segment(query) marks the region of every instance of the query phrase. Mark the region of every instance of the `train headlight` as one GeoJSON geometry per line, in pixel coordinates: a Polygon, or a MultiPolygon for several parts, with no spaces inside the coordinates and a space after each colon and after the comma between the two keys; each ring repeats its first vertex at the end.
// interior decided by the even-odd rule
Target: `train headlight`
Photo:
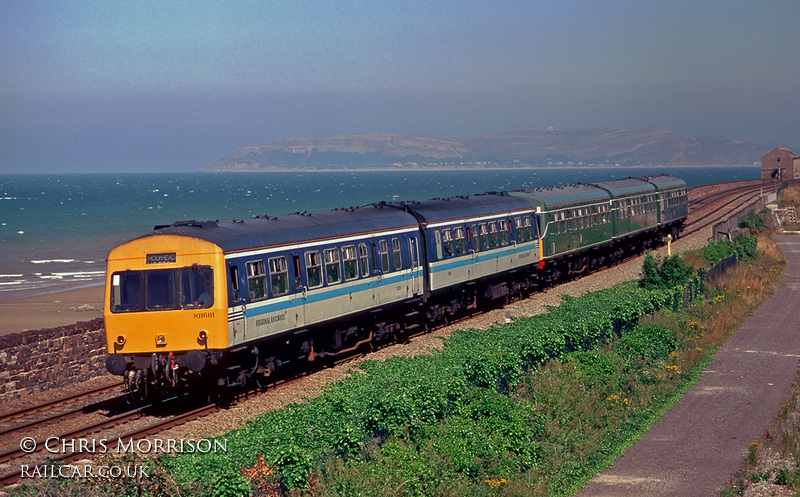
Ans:
{"type": "Polygon", "coordinates": [[[160,334],[156,336],[156,345],[164,345],[167,343],[166,336],[167,335],[161,334],[160,334]]]}
{"type": "Polygon", "coordinates": [[[198,339],[200,342],[204,342],[207,340],[208,336],[206,331],[205,330],[201,330],[198,335],[198,339]]]}
{"type": "Polygon", "coordinates": [[[126,342],[126,337],[123,335],[119,335],[116,339],[116,344],[118,344],[120,346],[124,345],[126,342]]]}

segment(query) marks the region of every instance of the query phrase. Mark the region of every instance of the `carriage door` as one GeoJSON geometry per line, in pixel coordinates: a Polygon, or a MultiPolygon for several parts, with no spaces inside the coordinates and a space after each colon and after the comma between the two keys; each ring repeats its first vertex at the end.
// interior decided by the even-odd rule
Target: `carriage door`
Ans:
{"type": "Polygon", "coordinates": [[[422,290],[421,285],[422,272],[420,267],[418,253],[418,238],[411,238],[409,241],[409,251],[411,259],[411,284],[410,286],[411,296],[420,294],[422,290]]]}
{"type": "Polygon", "coordinates": [[[246,322],[245,318],[246,304],[241,292],[240,287],[247,288],[246,283],[242,284],[242,280],[240,280],[238,266],[230,263],[229,268],[231,291],[231,307],[229,310],[229,322],[233,336],[233,340],[229,339],[229,343],[238,343],[244,340],[246,333],[246,322]]]}

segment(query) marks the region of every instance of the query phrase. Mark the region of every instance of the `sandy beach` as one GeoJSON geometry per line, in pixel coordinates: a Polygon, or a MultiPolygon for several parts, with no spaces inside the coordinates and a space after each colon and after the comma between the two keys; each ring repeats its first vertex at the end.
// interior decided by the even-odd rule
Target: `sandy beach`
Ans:
{"type": "Polygon", "coordinates": [[[0,336],[29,330],[36,330],[73,324],[82,321],[88,321],[102,317],[104,285],[88,287],[29,297],[5,300],[0,301],[0,336]]]}

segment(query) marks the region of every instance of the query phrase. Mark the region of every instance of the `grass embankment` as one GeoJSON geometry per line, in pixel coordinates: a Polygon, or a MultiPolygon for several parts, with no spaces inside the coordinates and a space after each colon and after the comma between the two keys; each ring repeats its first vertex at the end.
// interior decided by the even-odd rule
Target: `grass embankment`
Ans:
{"type": "MultiPolygon", "coordinates": [[[[398,358],[364,363],[352,377],[329,388],[317,399],[267,414],[224,436],[228,442],[228,453],[166,456],[151,462],[152,479],[142,482],[92,481],[93,492],[141,495],[322,495],[340,496],[433,495],[568,495],[607,465],[654,423],[697,378],[717,348],[776,287],[784,262],[772,243],[763,240],[758,257],[735,268],[716,286],[707,288],[705,297],[673,313],[675,290],[647,290],[632,282],[579,298],[565,298],[561,306],[548,313],[484,330],[465,330],[447,340],[443,351],[411,359],[398,358]]],[[[79,485],[67,480],[62,495],[77,495],[79,485]]]]}

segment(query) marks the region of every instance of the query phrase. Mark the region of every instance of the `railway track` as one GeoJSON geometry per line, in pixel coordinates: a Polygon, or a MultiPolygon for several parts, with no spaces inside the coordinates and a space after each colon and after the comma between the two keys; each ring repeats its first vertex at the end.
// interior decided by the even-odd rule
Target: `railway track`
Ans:
{"type": "MultiPolygon", "coordinates": [[[[35,422],[31,421],[10,427],[2,427],[6,424],[20,418],[26,418],[41,412],[52,411],[54,408],[114,391],[123,385],[121,381],[111,384],[89,389],[73,394],[40,403],[33,406],[20,409],[0,414],[0,436],[16,431],[21,430],[28,426],[32,426],[35,422]]],[[[55,415],[50,415],[49,418],[63,415],[63,413],[55,415]]],[[[71,410],[79,410],[85,408],[82,406],[71,410]]]]}
{"type": "MultiPolygon", "coordinates": [[[[33,433],[45,426],[53,426],[53,431],[66,419],[77,418],[98,406],[91,404],[83,405],[58,412],[49,413],[42,417],[36,416],[65,405],[108,392],[120,387],[121,383],[96,388],[67,397],[52,400],[33,407],[0,415],[0,440],[5,440],[4,445],[0,445],[0,467],[0,485],[6,486],[19,481],[21,477],[20,465],[22,460],[41,460],[42,453],[47,451],[47,439],[70,440],[88,439],[88,437],[128,440],[149,437],[188,422],[210,414],[220,409],[217,405],[187,405],[183,397],[169,398],[158,404],[148,404],[116,413],[109,412],[100,419],[75,427],[63,430],[59,433],[36,439],[28,437],[37,450],[32,451],[20,442],[23,433],[33,433]],[[14,424],[15,420],[31,419],[14,424]]],[[[718,222],[743,207],[750,204],[762,191],[763,185],[762,181],[745,181],[732,184],[703,185],[689,190],[689,204],[690,208],[685,235],[689,235],[718,222]]],[[[51,460],[65,463],[90,457],[93,452],[78,450],[49,455],[51,460]]],[[[448,326],[475,316],[473,312],[445,322],[440,326],[448,326]]],[[[293,381],[296,377],[286,377],[270,383],[268,387],[293,381]]],[[[345,363],[364,354],[358,351],[353,356],[339,360],[336,364],[345,363]]],[[[119,396],[113,400],[122,404],[123,397],[119,396]]],[[[253,392],[242,392],[247,395],[253,392]]]]}

